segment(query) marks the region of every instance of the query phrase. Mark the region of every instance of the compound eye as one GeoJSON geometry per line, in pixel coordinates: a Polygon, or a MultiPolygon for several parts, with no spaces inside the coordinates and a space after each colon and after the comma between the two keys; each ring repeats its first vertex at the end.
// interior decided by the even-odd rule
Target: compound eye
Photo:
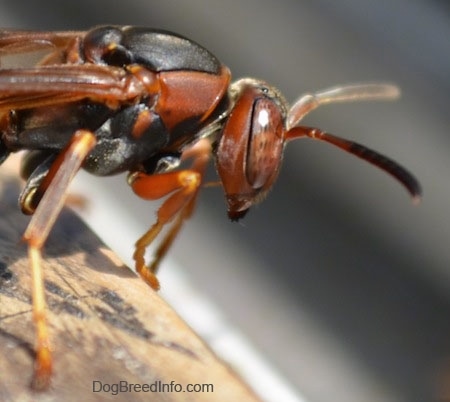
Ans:
{"type": "Polygon", "coordinates": [[[246,168],[246,173],[247,179],[254,189],[258,189],[270,184],[277,174],[282,158],[283,147],[284,143],[283,138],[283,119],[278,106],[269,98],[264,97],[256,100],[253,107],[252,119],[249,138],[246,168]]]}
{"type": "Polygon", "coordinates": [[[84,52],[87,60],[96,64],[103,64],[122,67],[123,66],[132,63],[132,59],[131,54],[121,43],[123,36],[122,31],[116,27],[99,27],[88,32],[84,39],[84,52]]]}
{"type": "Polygon", "coordinates": [[[284,116],[283,111],[274,97],[264,93],[257,85],[245,83],[239,90],[236,102],[223,128],[220,140],[216,150],[216,161],[217,169],[223,185],[227,200],[229,217],[233,220],[240,219],[250,207],[264,198],[277,176],[281,162],[284,143],[284,116]]]}

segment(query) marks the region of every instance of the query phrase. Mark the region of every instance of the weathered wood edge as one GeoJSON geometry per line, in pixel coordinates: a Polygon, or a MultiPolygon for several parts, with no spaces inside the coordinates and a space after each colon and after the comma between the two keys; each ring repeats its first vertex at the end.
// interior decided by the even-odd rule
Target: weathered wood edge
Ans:
{"type": "Polygon", "coordinates": [[[3,166],[0,170],[0,401],[101,401],[105,400],[200,401],[255,401],[259,400],[234,372],[216,357],[204,343],[160,297],[123,265],[72,212],[64,210],[51,235],[45,249],[45,274],[49,314],[48,318],[54,350],[55,372],[51,389],[42,393],[34,393],[29,387],[33,364],[34,330],[31,311],[30,274],[25,245],[20,240],[29,219],[20,213],[17,206],[19,184],[16,171],[3,166]],[[191,393],[185,388],[192,383],[203,391],[191,393]]]}

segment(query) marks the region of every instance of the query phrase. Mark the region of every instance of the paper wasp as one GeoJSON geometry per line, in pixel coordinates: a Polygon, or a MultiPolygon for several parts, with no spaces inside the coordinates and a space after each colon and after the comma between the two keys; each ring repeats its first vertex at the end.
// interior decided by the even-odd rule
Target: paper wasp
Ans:
{"type": "Polygon", "coordinates": [[[70,181],[80,168],[99,176],[129,172],[128,183],[138,196],[151,200],[165,198],[157,213],[156,223],[137,242],[134,256],[136,272],[155,290],[159,287],[155,274],[158,264],[169,248],[184,222],[192,214],[208,161],[213,156],[225,195],[229,219],[241,219],[251,206],[263,199],[277,178],[285,145],[293,139],[311,138],[328,142],[371,163],[392,175],[405,186],[415,200],[421,193],[419,184],[411,174],[395,162],[357,143],[340,138],[315,128],[299,125],[304,116],[323,104],[364,100],[384,100],[396,98],[399,92],[395,86],[387,84],[370,84],[342,86],[302,96],[291,107],[278,90],[263,81],[247,78],[232,82],[229,69],[207,50],[194,42],[176,34],[160,30],[128,26],[103,26],[84,32],[39,32],[6,30],[0,32],[0,56],[46,51],[46,55],[34,65],[0,69],[0,163],[12,152],[28,150],[23,162],[22,175],[27,181],[18,201],[24,213],[33,215],[24,236],[28,247],[33,279],[33,313],[37,334],[36,357],[33,387],[44,390],[50,383],[52,363],[47,325],[41,250],[64,203],[70,181]],[[153,263],[146,265],[145,250],[167,224],[168,229],[156,251],[153,263]],[[177,169],[180,161],[191,160],[190,168],[177,169]]]}

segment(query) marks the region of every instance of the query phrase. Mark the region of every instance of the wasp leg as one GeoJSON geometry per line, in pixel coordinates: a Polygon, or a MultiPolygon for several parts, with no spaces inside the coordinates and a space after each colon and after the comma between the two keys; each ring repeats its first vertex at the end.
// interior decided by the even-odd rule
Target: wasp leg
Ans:
{"type": "Polygon", "coordinates": [[[134,192],[143,199],[155,200],[171,194],[164,202],[158,210],[156,223],[136,242],[134,257],[136,270],[144,280],[155,290],[159,289],[159,283],[155,275],[160,262],[165,255],[175,239],[184,222],[192,215],[203,178],[205,170],[211,155],[211,145],[205,138],[183,153],[182,160],[192,158],[193,162],[190,169],[151,175],[147,175],[141,172],[133,173],[130,177],[129,182],[134,192]],[[148,267],[145,263],[144,257],[147,248],[161,231],[163,227],[175,219],[174,223],[156,250],[153,262],[148,267]]]}
{"type": "Polygon", "coordinates": [[[27,181],[19,197],[19,203],[24,214],[31,215],[33,214],[45,190],[41,185],[43,181],[48,174],[50,169],[58,154],[45,151],[29,151],[22,160],[21,173],[21,177],[27,181]]]}
{"type": "Polygon", "coordinates": [[[32,383],[33,389],[42,390],[49,386],[52,372],[52,364],[51,349],[46,317],[46,307],[41,250],[55,221],[63,206],[68,185],[80,167],[85,158],[95,145],[95,136],[90,131],[79,130],[74,135],[71,141],[64,151],[56,158],[47,175],[40,185],[36,193],[41,197],[34,214],[22,238],[28,243],[28,251],[32,273],[32,294],[33,318],[36,329],[36,351],[34,377],[32,383]]]}
{"type": "MultiPolygon", "coordinates": [[[[40,201],[45,190],[41,185],[48,174],[50,169],[58,154],[54,152],[33,150],[33,151],[28,152],[22,160],[21,173],[21,177],[27,181],[19,197],[19,204],[24,214],[32,215],[40,201]]],[[[68,194],[64,205],[76,206],[79,210],[86,207],[86,201],[82,196],[74,194],[68,194]]]]}

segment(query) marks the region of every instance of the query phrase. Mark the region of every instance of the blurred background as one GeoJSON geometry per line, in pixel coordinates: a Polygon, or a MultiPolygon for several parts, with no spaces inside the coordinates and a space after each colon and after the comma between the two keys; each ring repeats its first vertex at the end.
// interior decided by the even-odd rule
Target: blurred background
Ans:
{"type": "MultiPolygon", "coordinates": [[[[305,119],[305,123],[357,141],[395,159],[416,175],[425,190],[422,204],[414,207],[402,187],[381,171],[324,143],[305,140],[289,144],[280,176],[270,196],[240,223],[229,223],[220,187],[203,190],[195,217],[183,230],[167,263],[162,265],[163,294],[172,302],[177,297],[170,294],[170,265],[181,267],[182,276],[225,316],[228,324],[240,330],[281,377],[307,401],[421,401],[450,400],[450,287],[450,131],[450,4],[441,0],[410,0],[384,1],[354,0],[334,1],[268,0],[186,1],[103,0],[0,2],[0,27],[51,30],[85,29],[98,24],[125,24],[151,26],[175,31],[199,42],[229,66],[235,78],[252,76],[265,79],[280,89],[292,101],[303,93],[350,82],[387,81],[400,85],[403,97],[396,102],[330,105],[319,109],[305,119]]],[[[101,202],[104,219],[95,227],[108,244],[131,243],[153,222],[152,206],[135,198],[122,177],[108,179],[82,178],[76,185],[101,202]],[[117,228],[120,220],[131,234],[117,228]]]]}

